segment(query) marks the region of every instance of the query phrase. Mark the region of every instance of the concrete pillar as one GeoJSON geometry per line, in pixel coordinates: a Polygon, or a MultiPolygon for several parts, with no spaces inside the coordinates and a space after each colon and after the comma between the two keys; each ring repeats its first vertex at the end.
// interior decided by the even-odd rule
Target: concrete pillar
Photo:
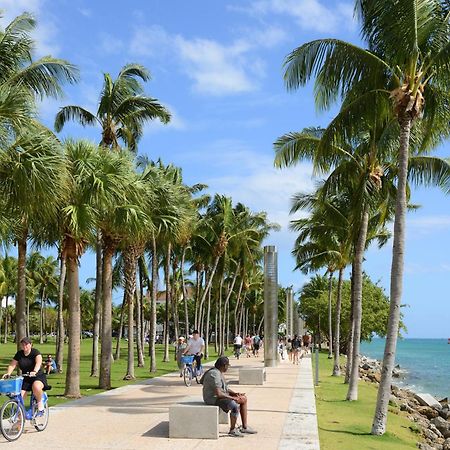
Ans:
{"type": "Polygon", "coordinates": [[[278,357],[277,347],[278,343],[278,288],[277,265],[277,252],[275,246],[265,246],[264,249],[264,363],[266,367],[273,367],[277,365],[278,357]]]}
{"type": "Polygon", "coordinates": [[[294,304],[293,297],[293,291],[291,287],[289,287],[286,291],[287,314],[287,333],[289,336],[293,336],[294,332],[294,319],[293,315],[294,313],[293,302],[294,304]]]}

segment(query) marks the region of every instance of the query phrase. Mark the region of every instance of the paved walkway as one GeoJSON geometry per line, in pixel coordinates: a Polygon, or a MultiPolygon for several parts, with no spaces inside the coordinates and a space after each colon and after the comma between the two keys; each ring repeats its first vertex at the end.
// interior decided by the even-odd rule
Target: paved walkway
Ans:
{"type": "Polygon", "coordinates": [[[311,365],[311,357],[305,357],[298,366],[282,360],[277,368],[267,368],[267,382],[262,386],[232,386],[238,384],[238,371],[240,367],[263,367],[263,359],[241,357],[240,361],[231,358],[232,366],[226,374],[232,389],[246,393],[249,400],[249,425],[258,430],[258,434],[237,438],[227,437],[228,425],[220,425],[220,438],[216,440],[184,439],[168,439],[168,407],[189,396],[201,396],[201,385],[193,385],[187,389],[177,374],[171,374],[127,386],[51,408],[48,428],[39,434],[27,422],[25,432],[17,442],[7,443],[0,434],[0,443],[10,448],[49,449],[136,449],[147,448],[170,449],[229,449],[256,448],[260,450],[290,449],[319,450],[319,444],[311,365]]]}

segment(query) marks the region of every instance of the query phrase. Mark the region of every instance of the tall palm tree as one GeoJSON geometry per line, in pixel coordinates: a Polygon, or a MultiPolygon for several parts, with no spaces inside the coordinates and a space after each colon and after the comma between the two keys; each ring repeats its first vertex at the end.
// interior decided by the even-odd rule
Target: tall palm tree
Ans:
{"type": "Polygon", "coordinates": [[[143,132],[143,127],[146,122],[157,119],[166,124],[170,121],[170,112],[155,99],[145,95],[141,81],[145,82],[150,79],[150,74],[146,68],[138,64],[127,64],[120,71],[115,81],[108,72],[104,74],[104,81],[98,104],[97,112],[93,113],[79,106],[71,105],[62,107],[56,116],[54,125],[57,132],[61,131],[67,121],[74,120],[84,126],[89,125],[96,125],[100,126],[102,134],[100,145],[114,149],[119,149],[120,140],[124,143],[126,147],[132,150],[136,150],[136,145],[143,132]]]}

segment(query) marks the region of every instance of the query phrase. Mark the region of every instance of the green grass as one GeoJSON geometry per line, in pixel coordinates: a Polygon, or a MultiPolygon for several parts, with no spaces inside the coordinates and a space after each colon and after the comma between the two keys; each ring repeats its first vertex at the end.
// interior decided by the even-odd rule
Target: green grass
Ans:
{"type": "MultiPolygon", "coordinates": [[[[399,409],[390,406],[386,433],[382,436],[372,436],[370,432],[376,403],[377,389],[375,384],[359,381],[358,401],[351,402],[345,401],[348,385],[343,385],[343,377],[332,377],[332,360],[327,359],[327,353],[321,353],[319,360],[319,377],[320,383],[315,388],[320,444],[322,450],[398,450],[415,448],[418,437],[410,428],[411,423],[399,409]]],[[[315,365],[315,355],[313,355],[313,365],[315,365]]]]}
{"type": "MultiPolygon", "coordinates": [[[[149,368],[148,345],[145,346],[145,367],[141,368],[137,367],[137,360],[135,367],[135,381],[127,381],[123,380],[127,367],[127,342],[122,339],[121,346],[121,358],[113,363],[111,369],[111,384],[113,389],[125,385],[132,384],[137,381],[160,376],[178,370],[176,362],[174,359],[174,350],[172,346],[170,348],[170,362],[163,362],[163,345],[156,345],[157,373],[150,373],[149,368]]],[[[90,377],[92,348],[92,339],[83,339],[81,345],[80,376],[80,388],[82,396],[91,396],[104,391],[98,388],[98,377],[90,377]]],[[[54,406],[72,400],[67,399],[63,396],[65,387],[65,373],[60,374],[51,374],[47,376],[48,383],[53,388],[48,392],[50,399],[49,406],[54,406]]],[[[16,351],[16,344],[9,342],[6,344],[0,344],[0,375],[6,372],[6,368],[16,351]]],[[[54,341],[50,341],[43,344],[36,342],[32,345],[41,352],[45,361],[47,354],[55,355],[55,345],[54,341]]],[[[210,347],[210,360],[215,357],[214,347],[210,347]]],[[[67,360],[67,346],[65,346],[64,365],[67,360]]],[[[116,344],[114,339],[114,350],[116,344]]]]}

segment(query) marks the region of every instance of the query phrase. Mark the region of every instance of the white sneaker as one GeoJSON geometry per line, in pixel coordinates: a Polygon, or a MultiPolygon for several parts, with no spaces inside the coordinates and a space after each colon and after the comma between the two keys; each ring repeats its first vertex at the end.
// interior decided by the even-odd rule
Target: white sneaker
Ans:
{"type": "Polygon", "coordinates": [[[238,428],[234,428],[234,429],[229,431],[228,435],[232,437],[240,437],[240,438],[244,437],[244,436],[238,428]]]}
{"type": "Polygon", "coordinates": [[[257,434],[257,431],[249,427],[245,428],[244,427],[240,427],[239,431],[243,434],[257,434]]]}

